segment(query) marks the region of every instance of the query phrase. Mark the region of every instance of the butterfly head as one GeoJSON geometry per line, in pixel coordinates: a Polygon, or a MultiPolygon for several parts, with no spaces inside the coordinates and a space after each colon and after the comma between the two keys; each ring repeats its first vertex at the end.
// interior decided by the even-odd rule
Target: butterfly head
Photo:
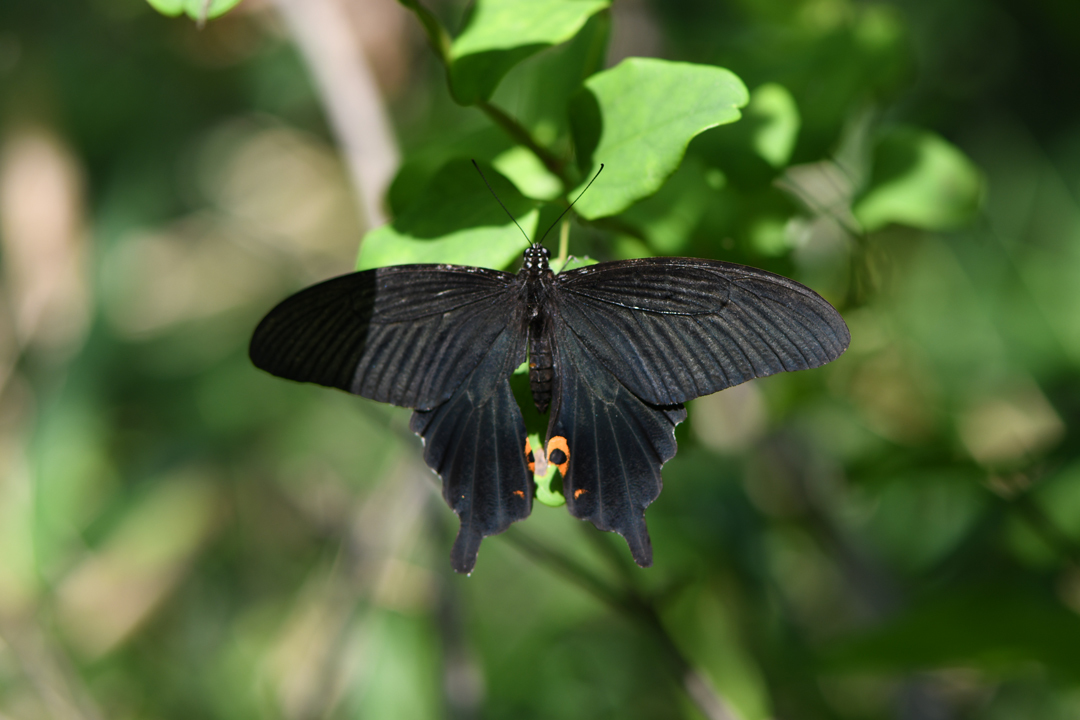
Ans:
{"type": "Polygon", "coordinates": [[[549,266],[550,251],[538,243],[534,243],[525,250],[522,270],[527,273],[533,275],[538,275],[548,270],[549,266]]]}

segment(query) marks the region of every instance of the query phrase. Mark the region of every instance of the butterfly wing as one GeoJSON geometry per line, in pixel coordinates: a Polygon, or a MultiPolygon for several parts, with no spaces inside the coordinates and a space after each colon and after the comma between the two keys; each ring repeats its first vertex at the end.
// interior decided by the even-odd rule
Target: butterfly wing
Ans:
{"type": "Polygon", "coordinates": [[[424,461],[442,478],[444,498],[462,520],[452,553],[452,566],[460,572],[471,572],[483,537],[501,532],[530,513],[533,487],[524,452],[526,433],[522,416],[511,392],[508,377],[524,359],[524,310],[515,276],[491,270],[442,265],[418,265],[381,268],[342,276],[301,291],[275,307],[258,325],[249,348],[254,365],[281,377],[339,388],[368,398],[416,409],[410,427],[425,439],[424,461]]]}
{"type": "Polygon", "coordinates": [[[599,529],[617,532],[625,538],[637,563],[644,568],[652,564],[652,550],[644,516],[645,510],[658,496],[662,486],[660,467],[676,453],[674,427],[687,416],[682,405],[658,406],[643,402],[601,364],[566,323],[555,321],[555,347],[559,369],[548,436],[548,448],[553,447],[552,439],[562,438],[568,456],[563,467],[563,490],[569,511],[576,517],[589,520],[599,529]]]}
{"type": "Polygon", "coordinates": [[[736,264],[688,258],[654,258],[597,264],[556,275],[559,313],[583,346],[627,388],[644,401],[661,405],[677,404],[756,378],[782,372],[818,367],[838,357],[848,346],[851,337],[840,314],[812,290],[782,276],[736,264]]]}
{"type": "Polygon", "coordinates": [[[341,276],[302,290],[276,306],[257,326],[248,352],[257,367],[280,377],[334,387],[375,400],[418,409],[431,409],[446,401],[478,364],[515,314],[515,275],[486,269],[444,265],[407,265],[374,269],[341,276]]]}
{"type": "Polygon", "coordinates": [[[569,451],[564,474],[564,492],[571,514],[624,536],[638,565],[651,565],[651,547],[643,513],[661,490],[661,466],[675,454],[674,426],[687,417],[681,403],[757,377],[820,366],[840,356],[851,339],[842,317],[824,299],[798,283],[768,272],[729,263],[683,258],[653,258],[595,265],[556,275],[551,311],[558,368],[549,438],[564,438],[569,451]]]}
{"type": "Polygon", "coordinates": [[[525,452],[526,430],[522,415],[511,390],[508,377],[523,358],[523,337],[508,327],[495,341],[485,356],[448,401],[431,410],[417,410],[413,416],[410,429],[424,437],[424,460],[443,480],[443,496],[460,519],[460,528],[451,553],[452,567],[462,573],[472,572],[481,541],[484,537],[504,532],[511,523],[529,516],[534,490],[532,475],[527,469],[525,452]]]}

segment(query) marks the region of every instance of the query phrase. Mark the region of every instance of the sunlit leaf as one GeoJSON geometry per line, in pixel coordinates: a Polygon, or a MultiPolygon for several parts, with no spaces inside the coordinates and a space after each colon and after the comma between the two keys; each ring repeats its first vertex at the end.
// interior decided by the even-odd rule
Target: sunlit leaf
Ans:
{"type": "Polygon", "coordinates": [[[773,167],[782,167],[787,163],[794,148],[801,122],[797,106],[791,94],[784,86],[774,83],[769,83],[756,88],[750,95],[750,99],[745,112],[747,122],[753,125],[751,143],[755,151],[773,167]]]}
{"type": "Polygon", "coordinates": [[[870,189],[854,207],[854,213],[868,232],[892,223],[898,223],[928,230],[946,230],[961,226],[972,220],[983,199],[983,180],[980,171],[964,153],[934,133],[912,129],[896,130],[881,140],[875,151],[870,189]]]}
{"type": "Polygon", "coordinates": [[[567,41],[575,35],[592,15],[609,6],[609,0],[478,0],[467,27],[452,43],[450,53],[452,62],[450,72],[453,95],[461,104],[471,104],[489,97],[507,71],[522,60],[546,47],[567,41]]]}
{"type": "Polygon", "coordinates": [[[706,129],[740,119],[740,108],[748,102],[747,90],[739,78],[724,68],[642,58],[629,58],[610,70],[594,75],[585,82],[585,89],[572,100],[571,116],[578,156],[588,164],[590,177],[604,164],[605,172],[574,208],[581,216],[590,219],[617,214],[638,200],[654,193],[678,166],[691,139],[706,129]]]}
{"type": "Polygon", "coordinates": [[[598,263],[598,261],[587,256],[579,257],[571,256],[566,262],[556,269],[559,272],[564,272],[582,267],[594,265],[598,263]]]}
{"type": "Polygon", "coordinates": [[[150,5],[159,12],[165,15],[174,17],[186,12],[191,19],[211,19],[222,15],[230,10],[238,4],[241,0],[189,0],[146,0],[150,5]]]}
{"type": "MultiPolygon", "coordinates": [[[[503,268],[519,256],[528,242],[492,196],[470,161],[459,159],[450,162],[438,172],[409,208],[391,223],[369,232],[364,238],[357,262],[357,270],[387,265],[416,263],[448,263],[503,268]]],[[[491,166],[481,163],[481,167],[497,196],[530,237],[534,233],[538,214],[531,201],[523,196],[509,180],[491,166]]]]}
{"type": "Polygon", "coordinates": [[[521,146],[516,146],[494,158],[492,165],[514,183],[522,193],[530,197],[545,200],[554,200],[562,193],[562,184],[558,177],[552,174],[532,152],[521,146]]]}
{"type": "Polygon", "coordinates": [[[179,15],[184,12],[185,6],[187,0],[146,0],[155,10],[165,15],[174,17],[179,15]]]}
{"type": "Polygon", "coordinates": [[[570,98],[579,91],[585,79],[604,69],[611,26],[610,13],[602,11],[593,15],[572,39],[560,45],[541,51],[512,68],[502,80],[490,100],[501,108],[512,108],[514,117],[524,126],[541,145],[548,147],[561,156],[567,152],[569,144],[569,119],[567,109],[570,98]]]}

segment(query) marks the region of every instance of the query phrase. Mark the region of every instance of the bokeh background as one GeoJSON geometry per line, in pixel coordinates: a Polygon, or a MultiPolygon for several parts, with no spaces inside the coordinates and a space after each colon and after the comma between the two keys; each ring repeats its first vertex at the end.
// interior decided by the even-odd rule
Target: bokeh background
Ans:
{"type": "MultiPolygon", "coordinates": [[[[205,25],[160,15],[142,0],[2,2],[0,7],[0,719],[189,718],[764,718],[1074,720],[1080,714],[1080,6],[1073,0],[617,0],[606,64],[633,54],[724,65],[754,89],[774,82],[795,102],[795,145],[768,164],[751,154],[737,124],[699,137],[680,171],[706,181],[666,187],[658,201],[638,209],[643,236],[575,226],[570,250],[604,259],[659,253],[718,257],[774,269],[811,285],[843,309],[854,339],[848,353],[827,368],[750,383],[691,403],[661,497],[648,512],[657,562],[647,572],[631,567],[623,544],[541,504],[518,532],[486,540],[472,577],[453,575],[447,556],[456,525],[407,427],[409,412],[266,376],[249,366],[245,346],[258,317],[290,291],[352,268],[361,236],[448,158],[477,157],[513,172],[514,143],[475,109],[456,107],[415,19],[392,0],[248,1],[205,25]],[[884,210],[847,214],[868,182],[858,171],[901,177],[884,210]],[[943,175],[978,189],[978,208],[944,215],[934,202],[943,175]],[[357,111],[328,102],[335,81],[360,90],[357,111]],[[320,48],[338,59],[316,72],[320,48]],[[382,199],[402,162],[389,205],[382,199]],[[673,645],[690,669],[670,662],[673,645]]],[[[539,122],[552,85],[542,53],[512,73],[494,100],[539,122]]],[[[461,24],[465,4],[430,3],[451,29],[461,24]]]]}

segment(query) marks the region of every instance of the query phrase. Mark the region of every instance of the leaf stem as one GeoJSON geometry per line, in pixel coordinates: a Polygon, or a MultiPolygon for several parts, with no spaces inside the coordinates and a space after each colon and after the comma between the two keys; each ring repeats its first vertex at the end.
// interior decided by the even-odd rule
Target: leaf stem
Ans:
{"type": "Polygon", "coordinates": [[[388,219],[382,200],[400,163],[400,157],[390,118],[365,55],[360,35],[353,29],[342,0],[315,2],[308,0],[272,0],[286,24],[312,75],[330,127],[344,157],[352,182],[357,206],[368,229],[384,224],[388,219]]]}
{"type": "MultiPolygon", "coordinates": [[[[546,168],[560,179],[567,190],[573,185],[566,172],[565,164],[560,158],[539,143],[525,127],[505,111],[486,100],[479,100],[474,104],[516,142],[523,145],[533,152],[546,168]]],[[[446,69],[447,84],[451,86],[452,42],[450,36],[437,17],[416,0],[399,0],[400,3],[415,14],[423,27],[431,47],[446,69]]]]}
{"type": "Polygon", "coordinates": [[[528,148],[544,165],[547,169],[561,180],[567,191],[574,185],[566,172],[565,163],[549,150],[543,146],[534,138],[530,132],[513,117],[497,106],[486,100],[478,100],[476,106],[516,142],[528,148]]]}
{"type": "Polygon", "coordinates": [[[416,15],[424,30],[431,47],[445,67],[448,74],[451,63],[451,40],[449,34],[435,15],[416,0],[399,0],[399,3],[411,11],[416,15]]]}

